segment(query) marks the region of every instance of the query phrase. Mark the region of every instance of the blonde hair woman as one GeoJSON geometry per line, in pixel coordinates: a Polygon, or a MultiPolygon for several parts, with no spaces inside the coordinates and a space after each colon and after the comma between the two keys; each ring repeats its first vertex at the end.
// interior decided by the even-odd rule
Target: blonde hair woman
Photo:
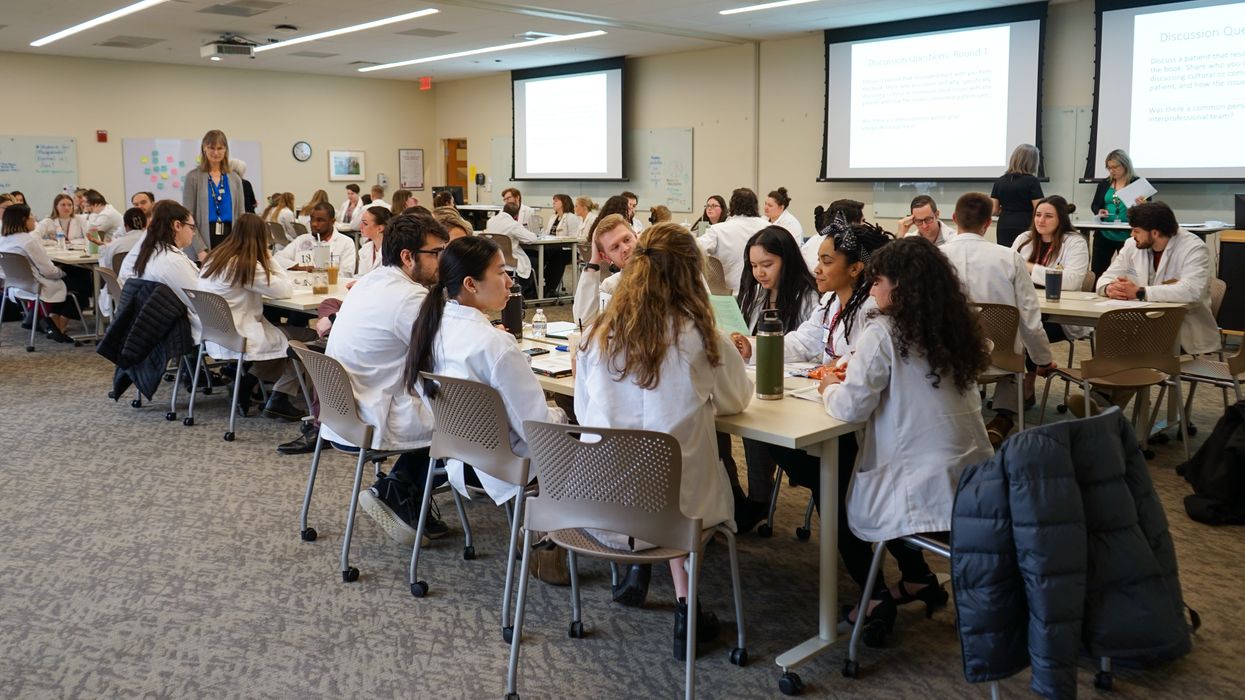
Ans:
{"type": "Polygon", "coordinates": [[[229,235],[234,221],[244,213],[244,187],[240,176],[230,169],[228,141],[226,136],[221,130],[209,130],[202,139],[200,161],[197,168],[187,173],[183,184],[182,203],[191,212],[199,226],[191,246],[199,261],[205,260],[208,251],[229,235]]]}
{"type": "Polygon", "coordinates": [[[295,217],[294,211],[295,203],[293,192],[276,193],[272,197],[272,202],[263,212],[262,219],[266,222],[275,222],[281,224],[288,241],[293,241],[298,235],[294,227],[295,217]]]}
{"type": "Polygon", "coordinates": [[[451,241],[463,237],[473,235],[473,226],[463,218],[456,208],[449,206],[435,208],[431,215],[446,229],[451,241]]]}
{"type": "Polygon", "coordinates": [[[581,241],[587,241],[588,233],[596,219],[598,214],[599,206],[590,197],[584,196],[577,196],[573,202],[573,210],[575,214],[581,221],[578,234],[581,241]]]}

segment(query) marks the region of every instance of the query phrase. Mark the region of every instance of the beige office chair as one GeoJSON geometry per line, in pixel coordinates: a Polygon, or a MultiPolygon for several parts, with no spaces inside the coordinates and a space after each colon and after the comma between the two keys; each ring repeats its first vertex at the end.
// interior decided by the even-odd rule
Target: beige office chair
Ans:
{"type": "Polygon", "coordinates": [[[307,226],[300,222],[296,221],[292,224],[294,229],[297,236],[306,235],[308,232],[307,226]]]}
{"type": "MultiPolygon", "coordinates": [[[[1096,288],[1096,283],[1097,279],[1095,273],[1091,270],[1086,272],[1081,285],[1080,292],[1094,292],[1096,288]]],[[[1075,351],[1077,339],[1067,338],[1064,342],[1068,343],[1068,358],[1066,366],[1074,366],[1075,351]]],[[[1064,394],[1061,403],[1056,406],[1057,413],[1064,413],[1067,409],[1067,401],[1069,394],[1071,384],[1065,381],[1064,394]]],[[[1092,329],[1088,338],[1091,348],[1091,352],[1093,352],[1093,334],[1092,329]]]]}
{"type": "MultiPolygon", "coordinates": [[[[704,530],[700,519],[686,517],[680,509],[681,447],[671,435],[651,431],[607,429],[531,421],[523,422],[533,466],[540,479],[541,494],[527,501],[523,552],[531,552],[533,532],[548,532],[551,541],[567,549],[572,592],[572,619],[568,636],[583,637],[576,557],[583,555],[631,564],[663,562],[688,555],[689,580],[685,676],[685,698],[695,697],[696,617],[701,558],[706,544],[716,533],[726,537],[730,559],[737,630],[737,645],[730,654],[731,663],[742,666],[747,662],[740,583],[734,535],[724,523],[704,530]],[[585,531],[586,527],[627,535],[657,547],[633,552],[606,547],[585,531]]],[[[517,676],[531,555],[522,557],[518,598],[505,697],[517,698],[517,676]]]]}
{"type": "Polygon", "coordinates": [[[505,266],[510,269],[516,269],[517,262],[513,251],[512,242],[509,236],[505,234],[489,233],[483,233],[482,235],[496,243],[501,250],[505,266]]]}
{"type": "MultiPolygon", "coordinates": [[[[1221,349],[1216,352],[1194,357],[1182,358],[1181,365],[1181,378],[1190,383],[1189,392],[1185,404],[1186,414],[1190,416],[1195,392],[1199,384],[1206,383],[1220,388],[1225,409],[1229,407],[1228,389],[1232,389],[1238,402],[1242,400],[1242,394],[1239,377],[1245,370],[1245,356],[1241,355],[1245,347],[1245,342],[1240,346],[1235,354],[1225,358],[1225,349],[1222,343],[1223,330],[1220,322],[1221,349]],[[1218,361],[1209,359],[1209,355],[1217,355],[1218,361]]],[[[1210,283],[1211,309],[1217,322],[1228,285],[1223,279],[1213,278],[1210,283]]],[[[1190,436],[1197,435],[1197,429],[1190,420],[1187,430],[1190,436]]]]}
{"type": "MultiPolygon", "coordinates": [[[[46,317],[43,313],[43,303],[39,302],[43,287],[35,275],[29,260],[23,255],[16,253],[0,253],[0,269],[4,277],[4,288],[0,298],[0,319],[3,318],[4,306],[11,297],[15,303],[30,302],[34,307],[30,338],[26,348],[27,352],[34,352],[34,339],[40,317],[46,317]]],[[[72,299],[86,334],[90,333],[76,296],[67,293],[67,298],[72,299]]],[[[74,346],[78,346],[79,342],[75,341],[74,346]]]]}
{"type": "Polygon", "coordinates": [[[235,370],[229,416],[228,428],[223,437],[225,441],[235,441],[235,422],[242,380],[245,375],[243,366],[247,347],[247,339],[238,333],[227,301],[222,297],[213,293],[197,290],[183,289],[201,323],[202,336],[194,369],[187,415],[182,422],[187,427],[194,425],[194,407],[199,378],[203,372],[207,341],[213,342],[228,350],[239,353],[235,370]]]}
{"type": "Polygon", "coordinates": [[[705,278],[709,288],[710,293],[713,295],[734,296],[725,278],[724,268],[721,261],[717,257],[705,255],[705,278]]]}
{"type": "Polygon", "coordinates": [[[119,274],[124,260],[128,254],[127,252],[120,252],[113,255],[109,269],[118,275],[119,274]]]}
{"type": "Polygon", "coordinates": [[[266,223],[266,229],[268,233],[269,245],[271,249],[279,249],[289,243],[287,239],[284,227],[278,222],[270,221],[266,223]]]}
{"type": "Polygon", "coordinates": [[[984,335],[991,343],[990,358],[991,366],[978,376],[978,383],[983,385],[996,383],[1008,377],[1013,377],[1016,383],[1017,404],[1015,408],[1017,417],[1017,430],[1021,431],[1025,429],[1024,393],[1023,388],[1025,370],[1024,353],[1015,349],[1019,320],[1019,313],[1016,307],[1002,304],[984,303],[975,303],[971,305],[978,310],[978,321],[984,335]]]}

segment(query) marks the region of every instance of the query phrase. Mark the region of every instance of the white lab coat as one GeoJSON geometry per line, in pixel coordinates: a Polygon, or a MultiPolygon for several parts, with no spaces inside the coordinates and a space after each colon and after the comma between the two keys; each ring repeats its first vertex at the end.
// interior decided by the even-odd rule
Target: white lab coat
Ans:
{"type": "Polygon", "coordinates": [[[524,204],[520,204],[520,209],[518,215],[518,223],[525,228],[530,226],[532,217],[535,213],[536,209],[524,204]]]}
{"type": "Polygon", "coordinates": [[[515,273],[526,280],[532,276],[532,265],[521,244],[535,242],[537,238],[536,234],[528,230],[512,217],[504,212],[500,212],[488,219],[484,233],[495,234],[505,234],[510,238],[513,255],[515,259],[515,273]]]}
{"type": "MultiPolygon", "coordinates": [[[[547,404],[542,388],[530,368],[528,358],[521,352],[513,335],[494,326],[485,315],[475,308],[461,305],[451,300],[446,304],[440,329],[434,342],[433,373],[480,382],[496,389],[501,396],[510,425],[511,446],[517,456],[528,456],[528,450],[522,423],[526,420],[566,422],[566,415],[561,409],[547,404]]],[[[487,494],[499,505],[516,496],[521,487],[495,479],[481,472],[476,473],[487,494]]],[[[466,494],[462,462],[458,460],[447,460],[446,468],[451,484],[462,493],[466,494]]],[[[421,399],[427,401],[419,387],[421,399]]]]}
{"type": "Polygon", "coordinates": [[[802,257],[806,263],[810,272],[813,272],[819,263],[819,252],[821,244],[825,241],[825,236],[815,233],[808,238],[800,247],[802,257]]]}
{"type": "MultiPolygon", "coordinates": [[[[188,314],[191,322],[193,339],[197,344],[201,340],[201,323],[184,289],[198,289],[199,269],[181,249],[159,247],[152,254],[140,279],[162,283],[169,287],[187,307],[188,314]]],[[[134,267],[142,247],[141,244],[134,246],[123,261],[118,277],[122,289],[130,278],[135,277],[134,267]]]]}
{"type": "Polygon", "coordinates": [[[1135,240],[1129,238],[1097,284],[1098,294],[1105,295],[1105,288],[1119,277],[1128,277],[1145,289],[1146,301],[1190,304],[1179,333],[1180,348],[1186,353],[1198,354],[1219,351],[1221,342],[1216,321],[1211,311],[1210,300],[1210,266],[1207,246],[1200,238],[1184,229],[1179,229],[1176,235],[1171,238],[1161,256],[1157,271],[1153,263],[1153,251],[1137,249],[1135,240]]]}
{"type": "Polygon", "coordinates": [[[737,295],[745,262],[744,249],[747,242],[754,234],[771,224],[764,217],[731,216],[726,220],[710,227],[697,241],[704,252],[719,259],[722,264],[726,282],[733,295],[737,295]]]}
{"type": "Polygon", "coordinates": [[[370,239],[365,239],[358,251],[357,270],[352,271],[355,278],[360,278],[372,271],[382,266],[382,250],[370,239]]]}
{"type": "Polygon", "coordinates": [[[581,221],[578,216],[573,213],[565,213],[560,218],[551,214],[544,228],[543,234],[548,237],[569,237],[578,236],[581,225],[581,221]],[[554,222],[558,224],[557,229],[554,231],[554,222]]]}
{"type": "MultiPolygon", "coordinates": [[[[858,309],[852,325],[852,337],[847,337],[845,320],[841,318],[834,326],[832,343],[827,343],[831,333],[830,328],[840,308],[838,296],[833,292],[827,292],[802,324],[784,337],[784,361],[789,363],[810,362],[839,365],[850,358],[870,314],[877,309],[876,303],[870,296],[858,309]]],[[[751,361],[756,361],[754,352],[751,361]]]]}
{"type": "MultiPolygon", "coordinates": [[[[34,277],[41,284],[40,299],[45,302],[56,303],[65,301],[67,297],[67,288],[62,279],[65,275],[64,271],[56,266],[50,258],[41,241],[37,239],[30,233],[23,232],[0,236],[0,253],[15,253],[26,257],[30,263],[34,277]]],[[[8,295],[11,300],[17,300],[16,296],[11,290],[8,295]]]]}
{"type": "MultiPolygon", "coordinates": [[[[304,254],[310,257],[317,240],[316,234],[309,232],[298,237],[289,245],[271,256],[275,266],[287,270],[297,265],[301,265],[304,254]]],[[[356,270],[357,256],[355,243],[353,239],[345,234],[334,231],[328,241],[331,255],[337,256],[340,261],[340,270],[356,270]]]]}
{"type": "Polygon", "coordinates": [[[840,421],[866,423],[855,470],[845,499],[849,529],[864,541],[882,542],[910,534],[949,531],[957,483],[964,467],[993,456],[980,413],[980,402],[975,388],[960,393],[950,378],[943,378],[938,389],[931,384],[929,365],[918,352],[910,352],[908,359],[901,358],[895,343],[892,319],[883,315],[868,320],[860,334],[843,383],[828,386],[822,397],[827,413],[840,421]]]}
{"type": "Polygon", "coordinates": [[[577,234],[581,242],[587,242],[588,238],[588,234],[597,218],[598,212],[594,211],[589,211],[588,215],[580,222],[579,228],[577,234]]]}
{"type": "Polygon", "coordinates": [[[123,235],[125,231],[122,214],[110,204],[105,204],[102,210],[96,213],[86,214],[86,232],[98,232],[98,237],[106,240],[118,236],[123,235]]]}
{"type": "Polygon", "coordinates": [[[287,240],[292,241],[297,238],[298,234],[294,226],[296,219],[294,212],[288,208],[282,207],[276,214],[274,221],[282,226],[287,240]]]}
{"type": "MultiPolygon", "coordinates": [[[[378,428],[371,447],[385,450],[412,449],[426,446],[430,443],[433,425],[432,414],[426,405],[406,390],[403,381],[412,328],[428,293],[425,287],[415,282],[398,267],[381,266],[352,287],[337,315],[325,352],[343,365],[350,377],[361,420],[378,428]]],[[[327,424],[321,424],[323,438],[342,444],[351,444],[331,430],[327,424]]]]}
{"type": "MultiPolygon", "coordinates": [[[[940,219],[939,224],[939,231],[937,239],[934,243],[939,248],[954,238],[957,234],[956,229],[948,225],[940,219]]],[[[920,232],[914,224],[904,236],[905,237],[921,236],[920,232]]]]}
{"type": "MultiPolygon", "coordinates": [[[[293,285],[286,273],[278,268],[272,270],[269,277],[260,264],[255,262],[255,279],[250,286],[236,286],[226,281],[223,276],[202,277],[197,281],[199,290],[219,295],[228,302],[235,327],[240,335],[247,339],[245,359],[249,361],[260,361],[283,358],[287,356],[288,342],[286,335],[263,317],[263,300],[265,296],[280,299],[289,298],[293,293],[293,285]]],[[[239,354],[207,340],[205,350],[208,355],[219,360],[237,360],[239,354]]]]}
{"type": "MultiPolygon", "coordinates": [[[[1064,234],[1058,257],[1048,261],[1049,265],[1034,264],[1029,276],[1036,288],[1044,288],[1046,283],[1046,275],[1048,267],[1061,267],[1063,271],[1061,291],[1080,291],[1090,266],[1089,246],[1084,236],[1075,232],[1064,234]]],[[[1031,240],[1032,232],[1028,231],[1019,235],[1013,243],[1012,247],[1024,260],[1028,260],[1032,250],[1031,240]]],[[[1062,325],[1066,337],[1077,339],[1088,337],[1093,327],[1066,325],[1062,325]]]]}
{"type": "Polygon", "coordinates": [[[719,460],[716,439],[715,416],[741,413],[750,403],[755,385],[746,374],[743,361],[729,340],[719,332],[708,341],[717,343],[721,362],[718,367],[711,366],[706,355],[704,340],[690,321],[683,321],[677,344],[668,347],[660,372],[659,385],[653,389],[640,388],[631,376],[620,380],[613,368],[621,363],[608,360],[595,343],[578,351],[575,381],[575,411],[580,425],[620,429],[641,429],[668,433],[679,442],[682,458],[682,474],[680,488],[680,508],[685,516],[702,519],[705,528],[728,522],[733,529],[734,506],[730,484],[719,460]]]}
{"type": "Polygon", "coordinates": [[[606,270],[596,271],[584,270],[579,277],[573,303],[574,320],[586,327],[595,321],[600,312],[604,307],[603,300],[607,301],[611,298],[621,279],[621,273],[611,274],[606,270]]]}
{"type": "MultiPolygon", "coordinates": [[[[756,327],[764,310],[769,307],[768,302],[768,291],[761,289],[761,298],[767,301],[754,303],[751,309],[743,309],[742,311],[751,334],[755,335],[756,327]]],[[[800,307],[798,317],[808,317],[819,304],[819,296],[815,289],[811,289],[799,302],[800,307]]]]}
{"type": "Polygon", "coordinates": [[[337,218],[335,225],[336,230],[342,232],[358,231],[362,215],[367,207],[360,198],[355,204],[353,209],[347,217],[347,210],[349,206],[349,200],[345,200],[336,210],[337,218]]]}
{"type": "MultiPolygon", "coordinates": [[[[124,235],[115,238],[100,248],[99,255],[100,265],[115,272],[119,272],[120,266],[113,270],[112,264],[113,258],[119,254],[127,254],[141,243],[146,234],[145,230],[127,231],[124,235]]],[[[100,308],[104,315],[111,316],[114,305],[120,301],[112,299],[106,284],[100,291],[98,297],[100,308]]]]}
{"type": "Polygon", "coordinates": [[[953,265],[970,301],[1015,306],[1019,312],[1019,324],[1016,350],[1026,350],[1033,362],[1040,366],[1048,365],[1052,360],[1050,344],[1042,325],[1039,298],[1023,260],[1014,250],[1005,248],[974,233],[961,233],[940,248],[953,265]]]}
{"type": "Polygon", "coordinates": [[[798,244],[804,242],[804,231],[798,219],[785,208],[782,213],[772,222],[772,225],[779,226],[790,232],[798,244]]]}
{"type": "MultiPolygon", "coordinates": [[[[68,221],[66,241],[71,242],[83,241],[85,237],[86,225],[86,215],[73,214],[68,221]]],[[[55,241],[58,230],[62,230],[58,219],[49,217],[44,219],[38,223],[33,233],[36,238],[55,241]]]]}

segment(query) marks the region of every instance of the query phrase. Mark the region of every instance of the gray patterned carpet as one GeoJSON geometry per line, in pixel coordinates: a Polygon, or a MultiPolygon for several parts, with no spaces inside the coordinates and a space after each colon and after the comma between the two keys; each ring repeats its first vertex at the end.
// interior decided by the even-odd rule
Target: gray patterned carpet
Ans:
{"type": "MultiPolygon", "coordinates": [[[[39,341],[37,353],[27,353],[15,322],[0,327],[0,694],[15,698],[118,697],[402,697],[473,698],[502,696],[508,650],[498,631],[498,608],[504,568],[505,515],[487,504],[469,504],[480,559],[465,562],[448,498],[443,509],[455,531],[428,550],[421,572],[431,585],[429,598],[414,600],[405,581],[408,556],[363,515],[356,530],[354,562],[363,572],[358,583],[342,584],[336,563],[353,463],[340,453],[326,457],[312,508],[312,523],[322,535],[314,544],[299,541],[297,518],[310,457],[279,457],[273,447],[293,436],[297,428],[258,417],[240,419],[237,442],[222,442],[227,402],[220,392],[202,401],[196,427],[166,421],[167,387],[154,404],[137,409],[105,398],[112,368],[90,350],[39,341]]],[[[681,693],[682,665],[671,659],[672,588],[660,569],[646,609],[624,609],[609,602],[607,567],[589,562],[584,568],[586,638],[568,639],[569,589],[532,583],[520,691],[526,698],[673,697],[681,693]]],[[[1117,672],[1115,698],[1241,698],[1235,667],[1245,643],[1242,530],[1196,525],[1184,515],[1180,501],[1188,489],[1172,470],[1181,452],[1177,443],[1161,447],[1152,465],[1177,544],[1186,599],[1206,620],[1190,657],[1157,670],[1117,672]]],[[[728,663],[729,633],[697,664],[702,698],[779,697],[774,656],[815,633],[815,547],[792,536],[808,492],[785,489],[775,537],[767,540],[752,534],[740,538],[751,663],[742,669],[728,663]]],[[[941,698],[988,697],[988,689],[964,683],[951,609],[925,620],[917,608],[906,608],[888,649],[863,651],[861,679],[841,678],[842,646],[799,669],[812,697],[941,698]]],[[[733,632],[726,549],[715,545],[705,562],[704,598],[733,632]]],[[[1217,392],[1203,392],[1195,416],[1205,436],[1222,410],[1217,392]]],[[[1024,674],[1005,683],[1004,696],[1029,695],[1024,674]]],[[[1081,694],[1095,696],[1088,659],[1079,673],[1081,694]]],[[[855,592],[845,576],[840,589],[855,592]]]]}

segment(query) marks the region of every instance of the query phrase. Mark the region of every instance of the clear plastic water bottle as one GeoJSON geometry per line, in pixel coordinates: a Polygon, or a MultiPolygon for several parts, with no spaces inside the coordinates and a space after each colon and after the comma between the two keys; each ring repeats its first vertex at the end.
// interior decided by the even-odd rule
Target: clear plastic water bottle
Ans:
{"type": "Polygon", "coordinates": [[[58,228],[56,234],[56,241],[57,249],[61,251],[66,250],[66,240],[65,233],[62,229],[58,228]]]}
{"type": "Polygon", "coordinates": [[[538,307],[535,311],[532,320],[532,332],[534,338],[542,338],[546,337],[547,327],[547,319],[542,309],[538,307]]]}

